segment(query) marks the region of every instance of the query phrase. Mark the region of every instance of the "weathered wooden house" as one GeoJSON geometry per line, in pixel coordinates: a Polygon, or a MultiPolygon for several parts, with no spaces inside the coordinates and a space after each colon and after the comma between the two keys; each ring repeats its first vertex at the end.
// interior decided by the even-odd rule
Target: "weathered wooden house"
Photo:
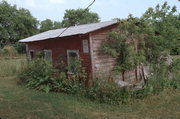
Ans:
{"type": "MultiPolygon", "coordinates": [[[[116,63],[116,59],[108,55],[101,50],[101,45],[107,38],[107,34],[111,31],[116,29],[118,25],[116,21],[109,21],[107,22],[95,23],[82,25],[71,27],[65,31],[64,32],[65,28],[47,31],[19,41],[26,44],[26,47],[27,53],[30,59],[33,59],[36,55],[36,53],[40,51],[44,51],[45,57],[51,59],[53,63],[55,63],[59,61],[59,56],[64,56],[66,60],[66,63],[69,64],[71,57],[75,57],[75,56],[79,57],[83,59],[83,63],[82,63],[85,68],[88,75],[89,79],[93,79],[96,77],[103,76],[108,76],[113,68],[115,63],[116,63]]],[[[131,75],[128,75],[125,77],[131,77],[126,79],[133,81],[131,80],[135,78],[134,70],[133,72],[128,72],[126,73],[131,75]]]]}

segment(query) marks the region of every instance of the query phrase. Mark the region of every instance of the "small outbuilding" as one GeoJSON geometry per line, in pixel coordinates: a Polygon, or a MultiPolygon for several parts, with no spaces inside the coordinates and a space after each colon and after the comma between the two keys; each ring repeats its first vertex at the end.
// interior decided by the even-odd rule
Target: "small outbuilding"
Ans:
{"type": "MultiPolygon", "coordinates": [[[[27,57],[28,55],[29,59],[31,59],[35,58],[37,53],[40,51],[44,51],[45,57],[46,58],[50,59],[54,63],[58,63],[59,59],[59,57],[64,57],[67,64],[69,64],[71,60],[71,57],[79,57],[83,59],[82,64],[85,68],[85,69],[88,74],[89,79],[93,79],[100,76],[103,77],[110,75],[110,73],[114,66],[116,62],[116,59],[108,55],[101,50],[101,44],[107,40],[107,34],[111,31],[115,30],[118,26],[118,25],[117,21],[106,21],[108,22],[95,23],[76,26],[71,27],[67,29],[65,28],[47,31],[18,41],[26,44],[27,57]]],[[[135,79],[135,75],[134,71],[131,71],[126,74],[130,74],[132,76],[127,75],[129,81],[130,80],[135,79]]]]}

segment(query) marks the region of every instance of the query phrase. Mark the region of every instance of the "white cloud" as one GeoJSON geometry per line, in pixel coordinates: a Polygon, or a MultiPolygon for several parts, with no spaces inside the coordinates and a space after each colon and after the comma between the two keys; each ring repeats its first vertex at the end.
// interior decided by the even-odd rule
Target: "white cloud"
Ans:
{"type": "Polygon", "coordinates": [[[66,1],[64,0],[48,0],[52,3],[64,3],[66,1]]]}

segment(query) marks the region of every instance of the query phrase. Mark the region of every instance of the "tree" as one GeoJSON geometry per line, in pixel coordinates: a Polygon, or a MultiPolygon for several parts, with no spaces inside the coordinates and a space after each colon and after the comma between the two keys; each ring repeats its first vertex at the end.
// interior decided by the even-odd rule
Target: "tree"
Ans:
{"type": "MultiPolygon", "coordinates": [[[[140,64],[145,62],[146,61],[145,52],[145,45],[144,40],[146,39],[147,35],[146,36],[147,31],[150,33],[150,30],[147,30],[147,27],[146,24],[142,23],[140,19],[139,18],[135,18],[130,15],[128,19],[126,20],[120,20],[119,23],[119,27],[117,30],[117,31],[110,32],[108,36],[108,40],[102,45],[103,50],[110,55],[116,58],[117,58],[117,62],[115,66],[115,71],[119,72],[119,70],[122,74],[122,78],[123,80],[125,79],[124,75],[126,71],[137,68],[140,64]]],[[[138,73],[136,69],[136,80],[137,78],[137,73],[138,73]]]]}
{"type": "Polygon", "coordinates": [[[54,24],[53,28],[56,29],[62,28],[62,26],[61,22],[55,21],[54,20],[54,24]]]}
{"type": "Polygon", "coordinates": [[[53,20],[47,19],[45,20],[40,23],[40,27],[39,31],[42,32],[49,31],[47,30],[57,29],[61,28],[61,22],[53,21],[55,22],[51,21],[53,20]]]}
{"type": "Polygon", "coordinates": [[[17,42],[20,39],[33,35],[37,33],[37,28],[38,22],[31,14],[27,9],[22,9],[24,8],[17,9],[16,5],[12,6],[5,1],[1,1],[3,2],[0,2],[0,32],[0,43],[10,42],[13,43],[17,42]]]}
{"type": "Polygon", "coordinates": [[[78,10],[72,9],[68,9],[70,10],[66,10],[64,15],[62,23],[62,27],[66,27],[78,25],[82,24],[95,23],[100,21],[99,15],[97,13],[91,12],[90,13],[89,8],[86,12],[85,9],[76,9],[78,10]]]}
{"type": "Polygon", "coordinates": [[[105,52],[116,58],[117,58],[117,65],[115,66],[115,70],[121,72],[124,80],[124,72],[129,70],[135,68],[140,65],[146,63],[154,64],[156,66],[160,66],[156,64],[160,64],[164,61],[160,60],[161,56],[168,54],[167,53],[166,51],[172,50],[173,47],[178,47],[180,44],[179,40],[180,36],[180,28],[179,13],[177,16],[176,11],[176,7],[172,7],[168,6],[166,2],[160,7],[158,4],[155,9],[151,8],[147,10],[145,14],[140,18],[134,18],[131,14],[127,20],[120,20],[119,24],[119,28],[115,31],[110,33],[107,42],[104,43],[102,47],[105,52]]]}
{"type": "Polygon", "coordinates": [[[47,19],[43,21],[40,23],[40,32],[49,31],[47,30],[52,30],[53,28],[53,21],[49,20],[51,19],[47,19]]]}
{"type": "Polygon", "coordinates": [[[15,22],[14,20],[16,27],[16,33],[17,33],[19,37],[18,40],[21,39],[28,37],[37,33],[37,26],[39,22],[32,16],[29,10],[22,8],[20,8],[17,13],[16,20],[15,22]]]}
{"type": "Polygon", "coordinates": [[[153,41],[156,42],[156,46],[159,50],[161,52],[167,50],[165,51],[169,51],[173,54],[180,54],[180,33],[180,15],[177,11],[176,6],[171,7],[165,2],[162,6],[158,5],[154,8],[149,8],[141,18],[143,20],[147,22],[153,28],[156,35],[155,34],[155,39],[157,39],[153,41]]]}

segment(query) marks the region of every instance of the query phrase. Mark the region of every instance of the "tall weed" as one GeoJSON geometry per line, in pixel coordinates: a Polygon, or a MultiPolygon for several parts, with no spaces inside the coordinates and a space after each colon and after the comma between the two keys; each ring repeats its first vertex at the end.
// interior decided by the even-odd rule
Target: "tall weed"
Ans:
{"type": "Polygon", "coordinates": [[[22,68],[26,66],[26,59],[0,59],[0,76],[2,77],[16,75],[20,72],[22,71],[20,70],[24,70],[22,68]]]}

